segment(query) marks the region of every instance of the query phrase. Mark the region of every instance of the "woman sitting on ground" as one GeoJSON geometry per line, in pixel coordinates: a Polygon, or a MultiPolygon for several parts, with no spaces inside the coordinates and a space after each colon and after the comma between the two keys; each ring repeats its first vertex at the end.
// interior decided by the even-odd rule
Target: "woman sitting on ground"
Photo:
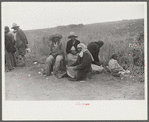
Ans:
{"type": "Polygon", "coordinates": [[[74,61],[74,63],[69,66],[71,67],[67,67],[67,74],[72,78],[68,79],[72,81],[76,81],[83,80],[86,76],[86,75],[92,71],[91,64],[92,61],[94,60],[91,54],[88,50],[86,45],[82,43],[81,43],[77,45],[77,49],[79,53],[78,57],[76,61],[75,63],[74,61]]]}
{"type": "Polygon", "coordinates": [[[108,69],[111,73],[111,75],[115,76],[116,77],[124,76],[124,73],[127,73],[125,72],[129,73],[128,69],[126,72],[122,67],[123,66],[120,66],[117,60],[118,59],[118,55],[116,54],[114,54],[112,55],[107,67],[108,69]]]}
{"type": "Polygon", "coordinates": [[[67,64],[70,65],[74,63],[77,59],[78,56],[77,45],[81,42],[77,39],[75,38],[79,37],[73,32],[70,32],[70,35],[67,37],[70,39],[67,43],[66,47],[67,59],[67,64]]]}

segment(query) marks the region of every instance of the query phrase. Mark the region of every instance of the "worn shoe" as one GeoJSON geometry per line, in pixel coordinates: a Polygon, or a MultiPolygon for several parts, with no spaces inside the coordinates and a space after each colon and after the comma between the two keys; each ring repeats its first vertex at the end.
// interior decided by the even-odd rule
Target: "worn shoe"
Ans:
{"type": "Polygon", "coordinates": [[[77,81],[77,79],[73,78],[68,78],[69,81],[77,81]]]}

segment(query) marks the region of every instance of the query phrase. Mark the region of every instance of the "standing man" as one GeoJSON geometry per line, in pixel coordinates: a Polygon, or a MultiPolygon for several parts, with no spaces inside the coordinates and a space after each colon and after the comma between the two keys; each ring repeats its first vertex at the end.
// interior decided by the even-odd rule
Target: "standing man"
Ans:
{"type": "Polygon", "coordinates": [[[26,65],[26,60],[25,56],[26,52],[26,48],[28,48],[28,41],[25,34],[22,29],[18,28],[21,26],[19,26],[15,23],[12,24],[12,30],[13,28],[16,32],[16,42],[15,46],[16,44],[17,54],[17,58],[20,58],[21,59],[23,64],[26,65]]]}
{"type": "Polygon", "coordinates": [[[12,67],[16,67],[15,52],[16,52],[15,43],[14,37],[10,31],[8,26],[5,26],[5,48],[7,52],[6,51],[7,55],[6,58],[7,56],[7,62],[10,62],[8,61],[9,59],[12,67]]]}
{"type": "Polygon", "coordinates": [[[99,57],[100,48],[103,46],[104,42],[103,41],[99,41],[97,42],[90,42],[87,47],[90,52],[92,55],[94,59],[94,61],[92,61],[92,63],[100,66],[101,65],[98,55],[99,57]]]}
{"type": "Polygon", "coordinates": [[[74,32],[70,32],[70,35],[67,37],[71,39],[67,42],[66,50],[67,56],[68,65],[72,64],[73,63],[77,60],[78,53],[77,46],[80,42],[80,41],[75,38],[79,37],[77,35],[76,36],[74,32]]]}

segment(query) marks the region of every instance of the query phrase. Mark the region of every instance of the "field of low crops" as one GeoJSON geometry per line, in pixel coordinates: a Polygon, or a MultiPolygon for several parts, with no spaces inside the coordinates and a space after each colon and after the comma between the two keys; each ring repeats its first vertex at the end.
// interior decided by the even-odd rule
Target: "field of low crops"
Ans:
{"type": "Polygon", "coordinates": [[[44,63],[47,56],[48,56],[49,50],[49,43],[48,39],[51,34],[55,33],[59,33],[63,35],[62,41],[63,45],[63,49],[66,50],[66,42],[67,44],[69,34],[71,31],[75,32],[78,37],[79,40],[87,45],[90,42],[102,40],[104,44],[100,51],[100,59],[104,66],[106,65],[109,60],[110,56],[114,53],[120,54],[119,55],[119,62],[125,69],[129,69],[133,75],[137,75],[142,76],[144,75],[144,19],[136,19],[134,20],[126,20],[111,22],[97,23],[85,25],[81,24],[77,25],[74,24],[66,26],[59,26],[54,28],[50,28],[34,30],[26,30],[25,33],[27,37],[29,42],[29,46],[31,49],[31,53],[28,54],[27,59],[28,60],[32,61],[36,61],[44,63]]]}

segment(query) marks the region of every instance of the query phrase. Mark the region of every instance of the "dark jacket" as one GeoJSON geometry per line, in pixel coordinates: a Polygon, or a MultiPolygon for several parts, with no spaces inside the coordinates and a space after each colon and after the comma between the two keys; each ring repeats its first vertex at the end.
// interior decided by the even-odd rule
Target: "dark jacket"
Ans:
{"type": "Polygon", "coordinates": [[[27,43],[28,45],[28,41],[26,36],[22,29],[19,28],[16,33],[16,44],[18,47],[23,44],[26,46],[27,43]]]}
{"type": "Polygon", "coordinates": [[[7,52],[12,53],[16,52],[16,49],[14,45],[15,45],[15,43],[13,35],[9,32],[7,33],[5,33],[5,50],[6,48],[7,52]]]}
{"type": "Polygon", "coordinates": [[[88,52],[84,52],[83,55],[83,57],[78,56],[77,61],[76,59],[76,63],[75,61],[71,66],[76,66],[76,71],[78,71],[78,74],[76,79],[79,80],[83,79],[86,75],[88,73],[92,71],[91,64],[92,59],[91,58],[90,54],[88,52]]]}
{"type": "Polygon", "coordinates": [[[100,48],[103,44],[104,43],[100,44],[97,42],[90,42],[87,47],[90,52],[92,55],[94,59],[94,61],[92,63],[96,64],[96,62],[100,64],[99,57],[98,57],[100,50],[100,48]]]}
{"type": "Polygon", "coordinates": [[[67,55],[68,54],[72,52],[71,51],[70,49],[71,49],[73,45],[75,48],[77,52],[77,45],[81,42],[77,40],[76,41],[74,44],[74,46],[72,40],[69,40],[67,43],[66,50],[67,55]]]}

